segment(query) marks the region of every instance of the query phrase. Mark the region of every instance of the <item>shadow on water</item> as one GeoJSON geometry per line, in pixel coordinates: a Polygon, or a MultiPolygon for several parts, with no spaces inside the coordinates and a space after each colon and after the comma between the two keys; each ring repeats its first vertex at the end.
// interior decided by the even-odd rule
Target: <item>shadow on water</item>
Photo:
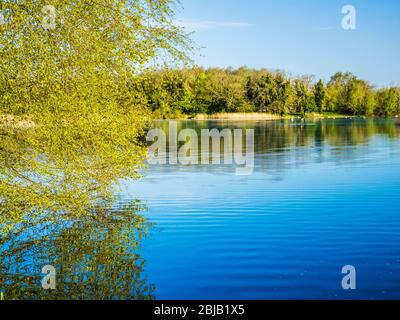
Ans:
{"type": "Polygon", "coordinates": [[[52,118],[47,124],[29,128],[13,125],[0,127],[0,291],[5,299],[153,299],[155,288],[146,282],[145,263],[139,253],[142,240],[147,236],[151,227],[144,214],[145,207],[135,200],[119,203],[115,195],[115,188],[119,181],[125,177],[138,178],[137,169],[142,165],[145,148],[131,139],[122,139],[123,135],[116,135],[117,142],[104,132],[98,135],[88,134],[85,138],[77,127],[63,126],[52,118]],[[49,265],[56,269],[56,290],[46,290],[42,289],[42,281],[46,274],[42,274],[42,268],[49,265]]]}

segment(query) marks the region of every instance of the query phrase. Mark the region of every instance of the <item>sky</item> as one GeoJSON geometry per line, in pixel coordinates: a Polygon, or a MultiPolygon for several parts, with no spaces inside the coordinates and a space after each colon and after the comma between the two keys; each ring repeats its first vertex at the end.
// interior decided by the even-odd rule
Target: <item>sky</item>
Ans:
{"type": "Polygon", "coordinates": [[[206,67],[234,67],[247,66],[253,68],[263,68],[283,70],[293,76],[304,75],[312,75],[327,80],[337,71],[349,71],[377,86],[400,85],[400,0],[349,0],[345,1],[331,0],[181,0],[177,16],[177,23],[193,33],[192,37],[199,48],[193,55],[196,64],[206,67]],[[352,5],[356,10],[356,30],[345,30],[341,27],[344,16],[341,9],[346,5],[352,5]]]}

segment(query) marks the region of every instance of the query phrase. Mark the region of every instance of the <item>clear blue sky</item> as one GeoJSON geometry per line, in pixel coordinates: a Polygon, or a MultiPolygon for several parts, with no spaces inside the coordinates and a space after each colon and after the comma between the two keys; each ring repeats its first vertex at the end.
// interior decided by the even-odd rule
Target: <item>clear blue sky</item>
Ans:
{"type": "Polygon", "coordinates": [[[181,0],[182,8],[178,14],[178,22],[191,31],[196,31],[193,37],[198,47],[203,47],[195,56],[196,64],[207,67],[233,67],[246,66],[256,68],[282,69],[293,75],[312,74],[327,80],[335,71],[351,71],[361,78],[365,79],[379,86],[392,85],[400,85],[400,0],[347,0],[343,1],[333,0],[181,0]],[[353,5],[357,11],[357,30],[343,31],[341,24],[343,16],[342,7],[348,4],[353,5]]]}

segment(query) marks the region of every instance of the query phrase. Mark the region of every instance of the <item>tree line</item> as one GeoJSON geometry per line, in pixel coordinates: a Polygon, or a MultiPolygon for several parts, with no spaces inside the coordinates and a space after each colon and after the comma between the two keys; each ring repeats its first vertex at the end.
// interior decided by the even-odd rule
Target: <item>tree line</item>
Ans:
{"type": "Polygon", "coordinates": [[[305,115],[309,113],[331,113],[360,116],[394,117],[400,114],[400,88],[395,87],[381,88],[376,88],[368,82],[360,79],[351,73],[338,72],[326,83],[322,80],[317,81],[311,76],[305,76],[293,78],[282,72],[265,70],[254,70],[243,67],[238,69],[200,68],[165,69],[143,73],[137,77],[131,87],[135,94],[141,96],[157,118],[169,118],[185,116],[193,116],[197,114],[211,114],[225,112],[263,112],[284,115],[305,115]]]}

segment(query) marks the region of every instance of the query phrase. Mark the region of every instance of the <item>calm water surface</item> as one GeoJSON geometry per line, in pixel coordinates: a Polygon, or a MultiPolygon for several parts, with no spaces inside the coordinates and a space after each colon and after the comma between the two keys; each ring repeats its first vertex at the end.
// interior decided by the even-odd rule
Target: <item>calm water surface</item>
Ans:
{"type": "Polygon", "coordinates": [[[122,201],[139,197],[150,209],[146,215],[153,226],[148,237],[142,243],[141,256],[146,262],[145,274],[148,282],[154,286],[156,299],[379,299],[400,298],[400,128],[391,120],[349,120],[256,122],[179,122],[179,128],[255,128],[255,170],[251,176],[235,176],[235,167],[222,165],[196,166],[151,166],[145,171],[143,180],[126,182],[121,193],[122,201]],[[357,268],[357,291],[344,291],[341,286],[341,268],[347,264],[357,268]]]}
{"type": "MultiPolygon", "coordinates": [[[[16,232],[9,238],[0,239],[0,291],[6,299],[389,299],[400,298],[400,128],[394,120],[348,120],[252,122],[203,122],[183,121],[178,123],[178,129],[255,129],[255,167],[252,176],[237,176],[233,165],[150,166],[144,171],[142,180],[125,180],[117,193],[119,200],[114,207],[93,206],[80,216],[65,217],[62,211],[54,214],[54,218],[15,224],[16,232]],[[357,291],[343,291],[341,268],[350,264],[357,269],[357,291]],[[48,291],[42,289],[42,268],[46,265],[53,265],[57,273],[57,290],[48,291]]],[[[11,150],[24,150],[15,140],[5,140],[11,150]]],[[[46,217],[51,212],[41,211],[39,201],[34,218],[46,217]]],[[[85,192],[85,184],[78,184],[75,193],[85,192]]],[[[158,122],[154,125],[168,130],[168,122],[158,122]]],[[[98,182],[109,183],[113,177],[104,180],[100,175],[98,182]]],[[[75,175],[82,176],[78,168],[75,175]]]]}

